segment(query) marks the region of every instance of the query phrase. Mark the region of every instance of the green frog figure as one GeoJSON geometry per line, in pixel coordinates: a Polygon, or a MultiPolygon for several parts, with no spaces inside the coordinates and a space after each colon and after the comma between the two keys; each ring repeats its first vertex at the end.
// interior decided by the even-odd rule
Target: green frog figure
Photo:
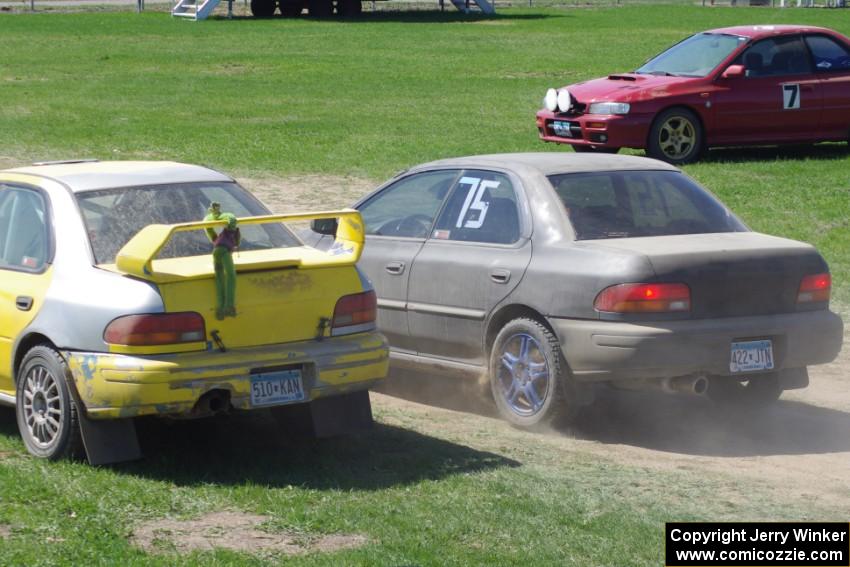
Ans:
{"type": "Polygon", "coordinates": [[[211,202],[205,221],[225,220],[227,224],[218,234],[214,228],[206,228],[206,233],[213,246],[212,252],[214,265],[217,305],[216,316],[220,321],[226,317],[236,317],[235,301],[236,297],[236,272],[232,255],[239,245],[241,240],[240,230],[237,226],[237,218],[231,213],[221,211],[220,202],[211,202]]]}

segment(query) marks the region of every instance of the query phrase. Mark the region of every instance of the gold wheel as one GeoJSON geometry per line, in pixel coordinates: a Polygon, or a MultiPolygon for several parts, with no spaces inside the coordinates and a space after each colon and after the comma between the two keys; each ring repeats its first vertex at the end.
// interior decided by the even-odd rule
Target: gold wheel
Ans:
{"type": "Polygon", "coordinates": [[[658,132],[658,147],[667,159],[672,160],[682,160],[687,158],[693,151],[697,143],[697,130],[694,124],[686,117],[677,114],[669,117],[662,124],[658,132]]]}

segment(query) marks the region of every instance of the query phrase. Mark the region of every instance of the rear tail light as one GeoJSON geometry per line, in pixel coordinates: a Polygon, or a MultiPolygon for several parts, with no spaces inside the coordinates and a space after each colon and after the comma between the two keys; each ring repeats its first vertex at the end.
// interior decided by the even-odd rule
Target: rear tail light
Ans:
{"type": "Polygon", "coordinates": [[[199,342],[204,341],[206,336],[204,319],[199,313],[191,312],[131,315],[115,318],[104,330],[104,339],[106,343],[114,345],[137,346],[152,346],[199,342]]]}
{"type": "Polygon", "coordinates": [[[344,331],[355,332],[360,329],[345,329],[343,328],[357,326],[367,324],[374,324],[376,319],[377,305],[376,295],[374,291],[368,291],[366,292],[343,296],[337,301],[334,312],[332,323],[332,331],[342,328],[344,331]]]}
{"type": "Polygon", "coordinates": [[[798,292],[797,299],[797,303],[805,303],[824,302],[829,301],[831,293],[831,275],[828,273],[820,273],[822,274],[806,275],[801,281],[798,292]]]}
{"type": "Polygon", "coordinates": [[[690,311],[691,304],[689,286],[679,283],[634,283],[610,286],[599,293],[594,302],[594,306],[597,311],[620,313],[647,313],[686,312],[690,311]]]}

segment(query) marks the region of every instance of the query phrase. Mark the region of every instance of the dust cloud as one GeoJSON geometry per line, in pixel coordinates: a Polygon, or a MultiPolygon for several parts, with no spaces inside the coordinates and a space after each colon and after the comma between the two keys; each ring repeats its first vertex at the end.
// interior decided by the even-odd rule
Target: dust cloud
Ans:
{"type": "MultiPolygon", "coordinates": [[[[555,435],[574,442],[580,450],[634,466],[659,469],[697,468],[725,475],[750,477],[767,483],[786,494],[850,504],[850,392],[848,388],[850,349],[845,337],[845,350],[836,362],[810,369],[811,384],[808,389],[786,392],[777,404],[757,410],[721,409],[704,397],[649,391],[624,391],[601,386],[595,387],[595,401],[583,410],[572,425],[559,424],[539,434],[555,435]]],[[[487,386],[475,381],[395,369],[379,391],[401,399],[489,417],[498,417],[487,386]]]]}

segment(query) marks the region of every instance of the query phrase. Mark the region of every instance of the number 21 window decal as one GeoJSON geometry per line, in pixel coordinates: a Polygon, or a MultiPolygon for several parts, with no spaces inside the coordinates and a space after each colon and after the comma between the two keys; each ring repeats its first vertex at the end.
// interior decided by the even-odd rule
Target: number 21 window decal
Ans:
{"type": "Polygon", "coordinates": [[[785,110],[800,109],[800,88],[799,84],[785,84],[781,86],[783,98],[783,109],[785,110]]]}

